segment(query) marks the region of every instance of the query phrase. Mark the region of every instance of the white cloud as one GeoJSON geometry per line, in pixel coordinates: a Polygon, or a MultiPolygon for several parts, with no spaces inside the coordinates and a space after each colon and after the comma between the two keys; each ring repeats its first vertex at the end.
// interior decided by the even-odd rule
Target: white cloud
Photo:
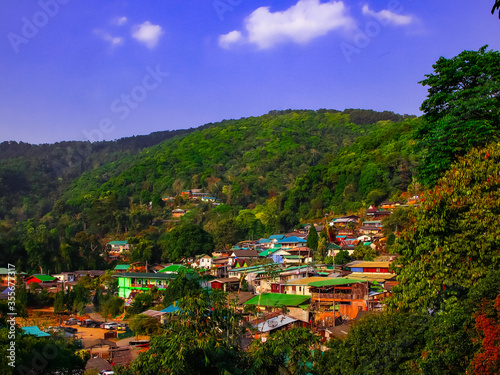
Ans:
{"type": "Polygon", "coordinates": [[[118,26],[120,26],[124,24],[128,21],[127,17],[123,16],[118,18],[117,17],[114,21],[114,24],[118,26]]]}
{"type": "Polygon", "coordinates": [[[228,48],[232,45],[244,41],[255,45],[262,49],[270,48],[279,43],[290,42],[304,44],[315,38],[322,36],[333,30],[342,28],[351,30],[355,25],[355,21],[347,14],[347,10],[343,2],[331,0],[323,4],[318,0],[299,0],[296,4],[281,12],[271,12],[269,7],[261,7],[255,10],[245,21],[246,37],[239,31],[233,31],[219,37],[219,45],[224,48],[228,48]]]}
{"type": "Polygon", "coordinates": [[[397,14],[389,10],[383,10],[379,12],[376,12],[370,9],[368,5],[364,5],[361,12],[365,15],[371,16],[386,24],[391,24],[397,26],[401,26],[408,25],[414,21],[414,17],[409,15],[405,15],[397,14]]]}
{"type": "Polygon", "coordinates": [[[227,34],[221,35],[219,38],[219,45],[223,48],[229,49],[233,44],[240,43],[244,40],[243,36],[240,31],[232,31],[227,34]]]}
{"type": "Polygon", "coordinates": [[[105,41],[110,43],[111,47],[115,47],[120,45],[124,43],[124,38],[120,37],[117,37],[113,36],[107,32],[102,30],[94,30],[94,34],[98,36],[105,41]]]}
{"type": "Polygon", "coordinates": [[[136,25],[133,27],[132,36],[134,38],[140,42],[144,43],[148,48],[152,49],[156,46],[163,31],[161,26],[152,24],[148,21],[147,21],[139,25],[136,25]]]}

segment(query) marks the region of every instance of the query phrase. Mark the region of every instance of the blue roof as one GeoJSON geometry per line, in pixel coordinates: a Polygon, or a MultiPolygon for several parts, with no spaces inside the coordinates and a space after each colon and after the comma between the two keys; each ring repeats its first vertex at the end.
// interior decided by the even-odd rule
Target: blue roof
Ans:
{"type": "Polygon", "coordinates": [[[262,243],[269,243],[272,241],[268,239],[261,239],[257,242],[262,243]]]}
{"type": "Polygon", "coordinates": [[[40,330],[38,326],[30,326],[26,327],[22,327],[22,331],[23,329],[24,333],[34,335],[37,337],[50,337],[51,335],[47,333],[40,330]]]}
{"type": "Polygon", "coordinates": [[[179,308],[175,303],[173,304],[172,304],[168,307],[162,310],[161,311],[161,312],[168,313],[175,313],[181,310],[179,308]]]}
{"type": "Polygon", "coordinates": [[[280,240],[286,237],[284,236],[286,235],[271,235],[269,238],[269,240],[274,240],[272,239],[280,240]]]}
{"type": "Polygon", "coordinates": [[[278,243],[306,243],[308,242],[304,239],[299,237],[293,236],[291,236],[278,241],[278,243]]]}

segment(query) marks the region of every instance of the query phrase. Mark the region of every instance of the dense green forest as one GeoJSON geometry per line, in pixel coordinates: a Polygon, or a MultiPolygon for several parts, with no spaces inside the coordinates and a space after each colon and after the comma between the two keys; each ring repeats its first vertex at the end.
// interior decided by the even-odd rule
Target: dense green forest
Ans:
{"type": "Polygon", "coordinates": [[[1,144],[2,167],[5,183],[1,207],[4,214],[0,229],[0,243],[5,259],[19,259],[24,269],[42,271],[106,267],[102,254],[106,241],[113,238],[129,239],[134,245],[133,260],[175,260],[180,253],[166,250],[175,246],[169,232],[172,205],[166,207],[161,197],[178,195],[183,189],[201,188],[222,201],[225,205],[214,208],[206,203],[196,205],[177,199],[174,205],[187,207],[191,212],[182,220],[186,224],[195,224],[213,236],[215,248],[223,248],[239,240],[290,230],[302,220],[316,218],[325,212],[357,209],[366,203],[401,193],[412,180],[411,168],[419,161],[411,152],[414,144],[411,137],[420,120],[408,115],[403,116],[392,113],[350,109],[343,112],[324,110],[272,111],[266,115],[205,125],[195,130],[155,134],[148,137],[98,143],[69,143],[37,146],[11,143],[1,144]],[[384,170],[384,180],[378,181],[379,170],[384,170]],[[145,146],[159,141],[161,137],[169,138],[151,147],[145,146]]]}
{"type": "MultiPolygon", "coordinates": [[[[148,135],[123,138],[115,141],[89,142],[80,142],[74,141],[35,145],[22,142],[5,141],[0,144],[0,186],[2,187],[0,195],[0,219],[25,220],[31,218],[39,218],[51,211],[54,204],[68,188],[71,181],[85,172],[119,160],[127,160],[144,148],[152,146],[170,138],[187,134],[195,129],[184,129],[182,130],[154,132],[148,135]]],[[[211,123],[202,127],[211,127],[211,123]]]]}

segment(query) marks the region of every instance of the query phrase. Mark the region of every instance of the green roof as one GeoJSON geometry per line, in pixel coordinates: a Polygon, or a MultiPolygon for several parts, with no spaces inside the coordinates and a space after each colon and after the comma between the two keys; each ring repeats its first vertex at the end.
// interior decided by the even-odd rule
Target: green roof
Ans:
{"type": "MultiPolygon", "coordinates": [[[[119,274],[113,275],[113,277],[122,278],[139,278],[148,279],[146,278],[153,279],[173,279],[178,276],[173,274],[150,273],[132,273],[126,272],[119,274]]],[[[197,275],[195,274],[187,274],[190,275],[197,275]]]]}
{"type": "Polygon", "coordinates": [[[325,278],[325,280],[317,281],[308,283],[309,286],[317,287],[328,286],[344,285],[349,284],[361,282],[366,282],[367,280],[352,279],[344,278],[325,278]]]}
{"type": "Polygon", "coordinates": [[[283,258],[290,259],[302,259],[303,257],[304,256],[296,255],[283,255],[283,258]]]}
{"type": "Polygon", "coordinates": [[[124,245],[128,244],[128,241],[111,241],[106,244],[110,245],[124,245]]]}
{"type": "Polygon", "coordinates": [[[130,267],[130,265],[126,264],[120,264],[115,266],[114,270],[128,270],[130,267]]]}
{"type": "Polygon", "coordinates": [[[259,297],[260,299],[260,305],[263,306],[283,306],[281,305],[290,306],[298,306],[303,304],[311,298],[310,296],[293,295],[287,294],[267,293],[263,293],[265,294],[258,295],[243,304],[252,305],[259,305],[259,297]]]}
{"type": "Polygon", "coordinates": [[[188,268],[182,265],[177,264],[173,264],[169,266],[168,266],[165,268],[157,272],[160,272],[158,273],[173,272],[178,272],[183,269],[187,269],[188,268]]]}
{"type": "Polygon", "coordinates": [[[56,280],[56,278],[49,275],[32,275],[32,277],[34,277],[40,280],[41,281],[51,281],[56,280]]]}

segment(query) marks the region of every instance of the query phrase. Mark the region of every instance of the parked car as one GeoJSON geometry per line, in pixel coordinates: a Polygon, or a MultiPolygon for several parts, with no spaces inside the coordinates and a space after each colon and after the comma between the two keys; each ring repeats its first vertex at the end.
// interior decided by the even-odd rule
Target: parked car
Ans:
{"type": "Polygon", "coordinates": [[[113,330],[111,329],[118,329],[116,328],[120,325],[118,323],[112,322],[106,322],[101,325],[101,328],[113,330]]]}
{"type": "Polygon", "coordinates": [[[67,320],[62,322],[65,324],[68,325],[74,325],[78,324],[79,320],[75,318],[70,318],[67,320]]]}
{"type": "Polygon", "coordinates": [[[94,328],[98,328],[101,326],[102,322],[95,321],[91,319],[86,319],[82,321],[81,324],[82,327],[94,328]]]}
{"type": "Polygon", "coordinates": [[[64,331],[71,334],[75,334],[79,331],[75,328],[69,327],[64,327],[64,331]]]}

